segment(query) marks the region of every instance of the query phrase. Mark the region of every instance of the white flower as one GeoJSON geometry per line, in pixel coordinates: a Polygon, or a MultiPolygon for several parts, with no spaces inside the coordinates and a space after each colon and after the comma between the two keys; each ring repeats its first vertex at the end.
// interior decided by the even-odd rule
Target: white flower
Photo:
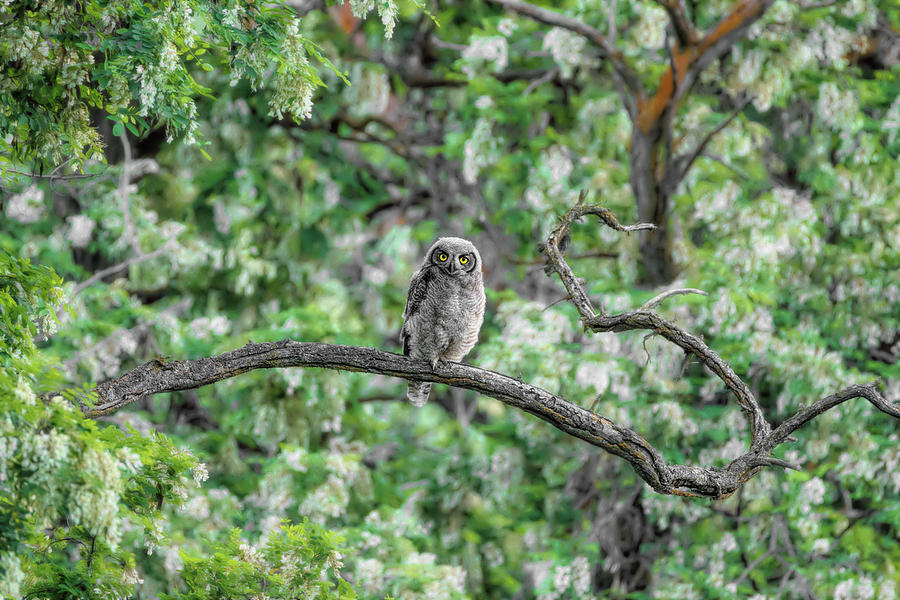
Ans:
{"type": "Polygon", "coordinates": [[[93,230],[95,226],[95,222],[90,218],[84,215],[75,215],[68,217],[69,229],[65,236],[71,243],[74,248],[84,248],[90,241],[93,230]]]}
{"type": "Polygon", "coordinates": [[[610,378],[609,369],[607,365],[603,363],[593,362],[584,362],[579,365],[576,371],[575,378],[577,384],[583,387],[593,387],[598,395],[603,394],[610,384],[610,378]]]}
{"type": "Polygon", "coordinates": [[[380,590],[384,583],[384,576],[385,570],[383,565],[378,559],[363,559],[357,562],[356,569],[356,578],[359,583],[367,593],[373,594],[380,590]]]}
{"type": "Polygon", "coordinates": [[[208,480],[209,476],[205,463],[200,462],[196,466],[191,468],[191,472],[195,482],[198,486],[204,481],[208,480]]]}
{"type": "Polygon", "coordinates": [[[493,62],[493,72],[499,72],[508,65],[508,50],[507,41],[504,37],[496,36],[488,37],[475,37],[462,52],[462,57],[466,63],[463,67],[463,71],[470,77],[474,76],[475,72],[474,66],[493,62]]]}
{"type": "Polygon", "coordinates": [[[575,67],[583,61],[583,51],[586,44],[586,38],[561,28],[554,26],[545,36],[543,42],[543,50],[549,52],[559,67],[562,76],[567,78],[571,76],[575,67]]]}
{"type": "Polygon", "coordinates": [[[497,30],[502,34],[507,37],[510,35],[518,28],[518,24],[511,18],[505,17],[500,20],[497,25],[497,30]]]}
{"type": "Polygon", "coordinates": [[[141,584],[145,581],[140,577],[137,571],[134,567],[130,567],[123,570],[122,578],[122,582],[127,585],[141,584]]]}
{"type": "Polygon", "coordinates": [[[464,146],[463,177],[466,183],[473,184],[477,181],[478,174],[484,168],[495,162],[498,158],[498,139],[492,132],[493,122],[485,117],[480,117],[477,122],[471,136],[466,141],[464,146]]]}
{"type": "Polygon", "coordinates": [[[26,224],[34,223],[40,219],[45,211],[44,198],[44,192],[34,184],[33,184],[20,193],[13,195],[8,199],[6,209],[6,216],[10,219],[26,224]]]}

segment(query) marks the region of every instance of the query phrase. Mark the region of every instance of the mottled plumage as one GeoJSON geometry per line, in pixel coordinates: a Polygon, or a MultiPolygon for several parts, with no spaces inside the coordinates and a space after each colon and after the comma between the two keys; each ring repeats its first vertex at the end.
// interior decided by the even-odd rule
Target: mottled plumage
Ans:
{"type": "MultiPolygon", "coordinates": [[[[404,322],[401,332],[404,355],[429,361],[434,369],[439,360],[459,361],[475,346],[483,319],[485,303],[481,257],[474,245],[466,239],[446,237],[437,240],[426,253],[423,264],[414,274],[410,283],[406,306],[403,314],[404,322]]],[[[430,393],[431,383],[409,382],[407,396],[414,406],[424,406],[430,393]]]]}

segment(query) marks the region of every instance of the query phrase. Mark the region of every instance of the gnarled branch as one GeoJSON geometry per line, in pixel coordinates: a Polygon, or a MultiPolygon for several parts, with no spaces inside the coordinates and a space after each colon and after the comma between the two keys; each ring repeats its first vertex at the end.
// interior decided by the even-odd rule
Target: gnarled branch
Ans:
{"type": "Polygon", "coordinates": [[[96,417],[114,412],[148,395],[202,387],[255,369],[297,367],[314,367],[389,375],[413,381],[428,381],[473,390],[536,416],[562,431],[627,460],[642,479],[661,494],[719,497],[731,494],[758,470],[768,465],[790,467],[789,463],[768,456],[768,452],[814,416],[848,399],[863,396],[888,414],[900,418],[900,412],[880,396],[874,384],[850,387],[803,410],[783,423],[766,441],[759,450],[750,450],[723,469],[667,464],[659,451],[636,432],[547,391],[502,374],[458,363],[440,363],[434,371],[428,362],[370,348],[318,343],[285,342],[251,343],[225,354],[193,360],[151,361],[95,387],[96,402],[81,408],[88,417],[96,417]]]}
{"type": "MultiPolygon", "coordinates": [[[[650,330],[693,354],[725,382],[750,420],[751,442],[748,451],[723,468],[667,464],[661,453],[638,433],[552,393],[503,374],[458,363],[440,362],[434,370],[429,362],[365,347],[286,341],[246,345],[225,354],[192,360],[151,361],[95,387],[95,401],[80,406],[87,417],[106,415],[148,395],[197,388],[259,368],[314,367],[388,375],[414,381],[427,381],[473,390],[531,414],[561,430],[628,461],[640,477],[659,493],[717,498],[730,495],[760,470],[769,466],[797,469],[797,465],[770,455],[772,451],[812,418],[850,399],[862,397],[890,416],[900,419],[900,407],[891,404],[879,393],[877,381],[866,385],[852,385],[797,411],[773,431],[749,388],[723,359],[698,338],[646,308],[617,315],[595,314],[589,297],[563,257],[573,221],[591,213],[618,231],[629,232],[653,227],[645,224],[623,226],[607,208],[582,204],[587,194],[583,191],[578,204],[567,212],[543,246],[549,268],[559,274],[586,327],[596,331],[650,330]]],[[[674,290],[651,299],[650,306],[674,294],[700,290],[674,290]]]]}

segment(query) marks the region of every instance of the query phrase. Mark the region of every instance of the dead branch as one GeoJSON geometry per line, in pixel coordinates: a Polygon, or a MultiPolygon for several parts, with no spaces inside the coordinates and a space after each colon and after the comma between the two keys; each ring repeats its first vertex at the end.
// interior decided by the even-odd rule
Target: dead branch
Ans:
{"type": "Polygon", "coordinates": [[[680,288],[678,289],[674,289],[663,292],[643,304],[639,310],[648,310],[654,308],[667,299],[675,295],[692,294],[696,294],[706,296],[709,294],[705,291],[693,288],[680,288]]]}
{"type": "MultiPolygon", "coordinates": [[[[251,343],[225,354],[193,360],[150,361],[96,387],[96,401],[81,405],[85,415],[94,418],[112,413],[148,395],[198,388],[257,369],[297,367],[312,367],[387,375],[414,381],[429,381],[472,390],[534,415],[564,432],[605,450],[628,461],[643,480],[659,493],[686,496],[720,497],[730,495],[765,465],[787,466],[786,462],[768,456],[767,450],[775,447],[790,432],[808,422],[808,411],[788,420],[766,439],[760,450],[752,449],[722,469],[667,464],[660,453],[637,433],[549,392],[502,374],[459,363],[440,363],[434,371],[428,362],[370,348],[284,340],[279,342],[251,343]]],[[[886,412],[900,418],[900,411],[886,402],[878,393],[874,383],[864,386],[852,386],[815,404],[817,414],[851,398],[864,397],[886,412]]]]}
{"type": "MultiPolygon", "coordinates": [[[[558,429],[628,461],[639,476],[656,491],[663,494],[720,498],[731,494],[763,468],[772,466],[799,470],[798,466],[770,454],[778,445],[791,439],[791,434],[817,416],[850,399],[862,397],[887,414],[900,420],[900,408],[888,402],[878,391],[878,381],[864,385],[852,385],[797,411],[772,431],[755,396],[730,366],[699,338],[646,308],[610,316],[595,314],[586,292],[563,257],[572,222],[592,213],[610,227],[625,232],[649,228],[644,224],[622,226],[608,209],[583,204],[586,195],[583,191],[578,204],[567,212],[542,247],[548,259],[548,267],[559,274],[586,327],[594,331],[647,330],[666,339],[694,355],[724,381],[749,419],[751,442],[748,451],[723,468],[667,464],[660,453],[638,433],[552,393],[503,374],[459,363],[441,362],[433,369],[430,363],[371,348],[317,343],[285,341],[246,345],[225,354],[192,360],[153,360],[96,386],[92,400],[80,402],[83,413],[92,418],[109,414],[149,395],[197,388],[253,370],[267,368],[312,367],[387,375],[414,381],[440,383],[477,392],[534,415],[558,429]]],[[[645,305],[653,306],[667,297],[696,290],[672,290],[659,295],[645,305]]]]}

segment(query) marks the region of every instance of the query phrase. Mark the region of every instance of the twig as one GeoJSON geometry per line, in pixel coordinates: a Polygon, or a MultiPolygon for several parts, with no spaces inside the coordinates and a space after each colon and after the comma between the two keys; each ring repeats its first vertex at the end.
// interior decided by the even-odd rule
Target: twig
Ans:
{"type": "Polygon", "coordinates": [[[59,181],[83,179],[97,177],[103,175],[104,173],[77,174],[63,175],[43,175],[32,173],[10,168],[4,168],[3,171],[8,173],[12,173],[36,179],[44,179],[50,181],[59,181]]]}
{"type": "Polygon", "coordinates": [[[608,15],[608,38],[612,46],[616,43],[617,33],[616,20],[615,18],[617,6],[617,0],[611,0],[608,15]]]}
{"type": "Polygon", "coordinates": [[[117,193],[123,217],[123,236],[128,244],[132,247],[136,255],[141,256],[143,253],[136,237],[134,225],[131,219],[131,215],[129,197],[130,197],[129,188],[131,177],[131,172],[132,154],[129,141],[124,131],[119,135],[123,148],[124,156],[122,164],[122,170],[119,179],[117,193]]]}
{"type": "Polygon", "coordinates": [[[705,136],[692,151],[675,159],[674,163],[679,178],[682,178],[687,171],[701,154],[712,139],[716,135],[729,125],[746,106],[753,100],[753,96],[749,96],[742,100],[738,105],[729,115],[729,116],[705,136]]]}
{"type": "Polygon", "coordinates": [[[530,82],[523,92],[523,96],[530,94],[533,91],[539,86],[552,80],[560,71],[559,67],[555,67],[550,69],[540,77],[530,82]]]}
{"type": "Polygon", "coordinates": [[[103,278],[124,270],[132,266],[155,258],[167,252],[173,245],[177,236],[172,236],[157,249],[149,253],[144,253],[130,258],[118,264],[110,266],[95,273],[86,280],[76,285],[73,290],[72,296],[73,298],[84,290],[103,278]]]}
{"type": "Polygon", "coordinates": [[[666,291],[656,296],[642,305],[638,310],[649,310],[657,306],[666,299],[673,296],[683,294],[697,294],[705,296],[709,294],[702,290],[691,288],[680,288],[666,291]]]}

